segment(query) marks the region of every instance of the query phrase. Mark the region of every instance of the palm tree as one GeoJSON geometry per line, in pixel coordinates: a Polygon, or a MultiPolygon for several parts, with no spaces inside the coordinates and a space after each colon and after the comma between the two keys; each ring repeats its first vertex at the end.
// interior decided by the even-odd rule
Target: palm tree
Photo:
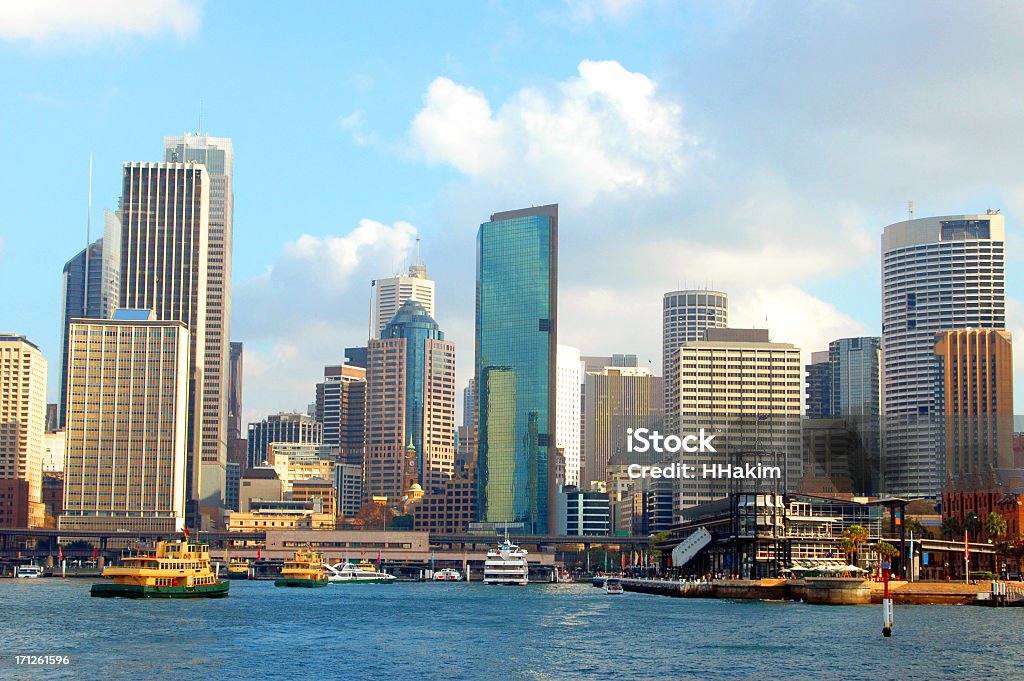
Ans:
{"type": "Polygon", "coordinates": [[[969,536],[976,539],[982,528],[982,523],[978,516],[975,512],[970,512],[964,516],[962,523],[962,528],[967,532],[969,536]]]}
{"type": "Polygon", "coordinates": [[[884,558],[891,558],[899,554],[899,549],[887,542],[881,541],[871,546],[875,553],[884,558]]]}
{"type": "Polygon", "coordinates": [[[990,541],[1005,535],[1007,528],[1006,520],[1001,515],[991,511],[986,518],[984,524],[985,533],[990,541]]]}
{"type": "Polygon", "coordinates": [[[924,538],[930,536],[929,532],[917,518],[911,518],[906,521],[905,529],[908,534],[912,533],[915,539],[924,538]]]}
{"type": "MultiPolygon", "coordinates": [[[[857,555],[859,546],[867,542],[869,538],[869,532],[865,527],[858,525],[852,525],[842,532],[843,543],[841,541],[841,548],[855,559],[857,555]]],[[[855,561],[850,563],[856,565],[855,561]]]]}
{"type": "Polygon", "coordinates": [[[941,531],[942,536],[949,538],[947,539],[955,540],[963,536],[964,526],[960,519],[953,517],[949,517],[943,520],[941,531]]]}

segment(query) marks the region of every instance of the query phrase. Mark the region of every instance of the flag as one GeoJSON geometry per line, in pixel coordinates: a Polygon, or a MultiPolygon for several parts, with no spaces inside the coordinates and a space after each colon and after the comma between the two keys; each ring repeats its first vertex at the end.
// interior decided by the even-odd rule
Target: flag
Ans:
{"type": "Polygon", "coordinates": [[[258,547],[257,552],[257,560],[260,560],[261,558],[261,551],[258,547]]]}
{"type": "Polygon", "coordinates": [[[964,537],[964,555],[965,559],[969,559],[970,553],[969,543],[968,538],[968,533],[965,528],[964,537]]]}
{"type": "Polygon", "coordinates": [[[382,559],[381,555],[381,551],[379,548],[378,551],[377,562],[380,563],[382,559]]]}
{"type": "Polygon", "coordinates": [[[58,557],[59,561],[63,561],[64,556],[63,555],[62,547],[58,546],[58,557]]]}

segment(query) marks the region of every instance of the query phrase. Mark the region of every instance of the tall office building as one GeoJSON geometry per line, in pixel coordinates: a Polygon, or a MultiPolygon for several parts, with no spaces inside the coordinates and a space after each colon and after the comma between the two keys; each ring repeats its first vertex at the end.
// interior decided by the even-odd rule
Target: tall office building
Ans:
{"type": "Polygon", "coordinates": [[[578,487],[580,483],[580,475],[582,467],[582,450],[580,438],[581,428],[581,390],[583,375],[579,349],[558,344],[556,360],[557,369],[556,388],[556,418],[555,445],[561,451],[564,462],[564,485],[578,487]]]}
{"type": "Polygon", "coordinates": [[[435,317],[435,282],[427,277],[427,268],[417,260],[417,264],[410,266],[407,276],[399,275],[387,278],[375,280],[374,332],[376,338],[380,338],[383,330],[407,300],[414,300],[420,303],[430,317],[435,317]]]}
{"type": "Polygon", "coordinates": [[[942,386],[935,354],[936,333],[964,328],[1005,329],[1005,219],[994,210],[982,215],[961,215],[921,218],[887,225],[882,236],[882,371],[885,453],[884,476],[886,494],[910,497],[935,497],[940,493],[943,476],[941,448],[942,417],[937,402],[942,386]]]}
{"type": "Polygon", "coordinates": [[[702,340],[706,329],[728,327],[728,295],[723,292],[697,289],[667,292],[663,297],[663,342],[662,371],[664,378],[666,416],[665,433],[679,433],[680,424],[677,418],[680,404],[679,384],[677,379],[679,370],[677,349],[684,343],[702,340]]]}
{"type": "MultiPolygon", "coordinates": [[[[678,350],[680,396],[678,417],[681,433],[695,433],[702,428],[708,433],[715,433],[716,453],[683,453],[679,459],[701,471],[704,464],[760,463],[764,466],[778,466],[784,479],[779,481],[779,493],[786,482],[796,483],[801,474],[801,367],[800,350],[790,343],[770,342],[768,331],[763,329],[712,329],[705,330],[705,340],[684,343],[678,350]]],[[[696,479],[676,480],[676,509],[684,508],[725,496],[731,489],[729,480],[704,477],[698,474],[696,479]]]]}
{"type": "Polygon", "coordinates": [[[108,210],[104,214],[104,235],[81,251],[64,265],[62,277],[62,314],[61,339],[62,343],[57,416],[57,427],[63,428],[66,420],[64,405],[67,387],[67,341],[68,327],[72,318],[109,318],[118,305],[120,281],[121,233],[120,221],[114,213],[108,210]]]}
{"type": "MultiPolygon", "coordinates": [[[[205,386],[204,377],[207,315],[209,233],[208,220],[210,185],[205,165],[190,163],[126,162],[124,166],[121,205],[122,234],[121,273],[121,308],[153,310],[158,321],[183,321],[189,330],[190,344],[188,356],[190,363],[189,383],[191,412],[189,416],[186,464],[186,497],[197,504],[190,511],[190,523],[198,522],[198,506],[203,498],[201,485],[205,386]]],[[[209,390],[218,391],[215,384],[209,390]]]]}
{"type": "Polygon", "coordinates": [[[1005,477],[1016,478],[1010,487],[1018,487],[1022,484],[1020,472],[1010,473],[1014,465],[1013,440],[1013,370],[1011,334],[1005,331],[988,329],[964,329],[938,333],[935,347],[942,379],[941,405],[944,418],[945,459],[943,480],[945,489],[960,491],[989,491],[1009,482],[1005,477]]]}
{"type": "Polygon", "coordinates": [[[585,380],[587,400],[585,414],[585,468],[587,487],[594,488],[609,482],[609,465],[649,464],[656,463],[661,458],[648,455],[630,454],[627,450],[627,434],[630,429],[644,428],[657,431],[663,431],[664,415],[664,392],[663,379],[652,375],[649,368],[606,366],[598,370],[587,372],[585,380]]]}
{"type": "Polygon", "coordinates": [[[241,439],[243,383],[243,342],[231,342],[229,352],[228,384],[227,395],[227,425],[229,439],[241,439]]]}
{"type": "Polygon", "coordinates": [[[476,371],[478,398],[478,517],[482,522],[521,523],[528,532],[554,532],[556,528],[555,448],[554,435],[556,431],[558,204],[493,214],[479,229],[477,238],[476,371]]]}
{"type": "Polygon", "coordinates": [[[366,381],[366,368],[350,365],[330,365],[324,367],[324,381],[316,385],[316,418],[323,426],[323,444],[338,446],[341,460],[354,465],[363,466],[363,457],[366,381]]]}
{"type": "Polygon", "coordinates": [[[805,367],[805,389],[806,403],[805,412],[807,416],[812,418],[832,416],[832,365],[829,360],[829,351],[817,351],[811,354],[811,363],[805,367]]]}
{"type": "Polygon", "coordinates": [[[203,385],[201,402],[202,476],[200,497],[207,506],[222,504],[227,462],[230,364],[230,324],[232,293],[233,208],[233,144],[230,138],[196,133],[164,137],[164,160],[169,163],[200,163],[205,167],[209,180],[205,326],[204,330],[203,385]]]}
{"type": "Polygon", "coordinates": [[[323,426],[310,415],[295,413],[280,413],[275,415],[270,415],[261,421],[248,424],[247,446],[248,452],[248,467],[253,468],[266,465],[269,452],[269,446],[273,443],[291,443],[322,444],[323,426]]]}
{"type": "Polygon", "coordinates": [[[3,485],[3,490],[17,490],[12,499],[5,499],[17,507],[14,513],[1,513],[0,517],[7,517],[7,522],[24,521],[30,528],[44,525],[45,512],[42,500],[42,475],[46,406],[47,363],[38,347],[23,336],[0,333],[0,480],[10,481],[3,485]]]}
{"type": "Polygon", "coordinates": [[[453,475],[455,454],[455,345],[445,339],[436,322],[418,301],[409,298],[383,329],[380,339],[370,339],[366,376],[365,439],[365,495],[370,496],[386,496],[393,501],[401,499],[415,486],[428,491],[441,488],[453,475]]]}
{"type": "Polygon", "coordinates": [[[188,416],[189,332],[181,321],[157,321],[150,310],[118,310],[111,320],[76,319],[70,324],[67,444],[63,513],[58,520],[61,530],[177,532],[185,527],[187,422],[188,416]]]}

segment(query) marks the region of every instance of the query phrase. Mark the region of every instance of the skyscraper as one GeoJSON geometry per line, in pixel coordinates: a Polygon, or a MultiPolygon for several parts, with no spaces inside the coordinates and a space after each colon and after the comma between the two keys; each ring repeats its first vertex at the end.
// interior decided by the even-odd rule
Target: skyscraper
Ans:
{"type": "Polygon", "coordinates": [[[374,328],[375,337],[379,338],[383,330],[406,301],[411,299],[420,303],[430,317],[435,317],[435,282],[427,277],[427,267],[418,261],[409,268],[407,277],[400,275],[376,280],[375,285],[374,328]]]}
{"type": "Polygon", "coordinates": [[[982,215],[961,215],[921,218],[887,225],[882,236],[882,373],[885,444],[884,480],[886,493],[898,496],[938,496],[943,478],[941,446],[942,419],[937,402],[942,386],[935,354],[936,333],[963,328],[1005,329],[1005,219],[994,210],[982,215]]]}
{"type": "Polygon", "coordinates": [[[805,367],[805,384],[806,406],[805,413],[809,418],[833,416],[832,383],[832,366],[829,360],[829,351],[816,351],[811,354],[811,363],[805,367]]]}
{"type": "Polygon", "coordinates": [[[38,347],[23,336],[0,333],[0,480],[13,481],[2,486],[6,491],[20,488],[13,500],[18,507],[14,514],[1,513],[0,517],[14,517],[26,521],[31,528],[44,525],[45,514],[42,498],[42,473],[46,403],[47,363],[38,347]]]}
{"type": "MultiPolygon", "coordinates": [[[[205,166],[197,163],[126,162],[124,166],[121,205],[122,234],[121,263],[121,308],[153,310],[157,320],[184,322],[189,330],[190,393],[191,412],[189,416],[186,462],[186,497],[197,504],[190,511],[189,523],[198,522],[198,504],[205,500],[218,503],[224,477],[211,470],[211,480],[201,484],[202,466],[201,460],[204,444],[211,459],[218,452],[216,437],[204,439],[210,428],[215,436],[218,428],[215,415],[207,419],[206,366],[208,299],[210,178],[205,166]]],[[[223,381],[213,381],[209,392],[224,398],[223,381]]]]}
{"type": "Polygon", "coordinates": [[[556,531],[555,446],[556,417],[558,208],[556,204],[498,213],[480,226],[477,238],[476,373],[478,396],[478,514],[480,521],[496,523],[521,522],[528,532],[556,531]]]}
{"type": "Polygon", "coordinates": [[[270,415],[261,421],[248,424],[247,446],[248,450],[248,467],[252,468],[266,465],[270,445],[274,443],[289,443],[322,444],[323,426],[312,417],[305,414],[293,413],[280,413],[275,415],[270,415]]]}
{"type": "Polygon", "coordinates": [[[677,418],[679,410],[678,359],[677,349],[684,343],[702,340],[706,328],[722,328],[728,326],[728,295],[724,292],[694,289],[668,292],[663,297],[663,368],[666,412],[665,433],[678,433],[680,425],[677,418]]]}
{"type": "Polygon", "coordinates": [[[350,365],[330,365],[324,367],[324,381],[316,385],[316,418],[323,426],[323,444],[337,446],[341,461],[360,466],[363,466],[363,458],[366,381],[366,368],[350,365]]]}
{"type": "Polygon", "coordinates": [[[189,334],[184,322],[155,320],[149,310],[119,310],[111,320],[73,319],[69,334],[69,373],[67,447],[64,493],[64,514],[59,517],[60,529],[109,531],[178,532],[185,525],[189,334]]]}
{"type": "Polygon", "coordinates": [[[243,383],[243,342],[238,342],[230,342],[227,399],[228,439],[241,439],[243,383]]]}
{"type": "Polygon", "coordinates": [[[392,502],[401,499],[415,484],[428,491],[439,488],[453,476],[455,453],[455,345],[445,339],[436,322],[418,301],[409,298],[383,329],[380,339],[370,339],[366,379],[365,472],[365,495],[387,496],[392,502]]]}
{"type": "Polygon", "coordinates": [[[558,344],[556,361],[557,365],[556,393],[557,397],[555,443],[557,448],[563,453],[565,474],[564,485],[579,487],[582,465],[582,454],[580,438],[581,428],[581,388],[583,375],[579,349],[558,344]]]}
{"type": "Polygon", "coordinates": [[[72,318],[109,318],[118,305],[120,284],[121,226],[118,217],[110,211],[105,211],[104,235],[77,254],[64,265],[62,279],[62,352],[60,370],[60,388],[57,411],[58,427],[63,428],[66,420],[64,405],[67,387],[67,339],[68,327],[72,318]]]}
{"type": "Polygon", "coordinates": [[[203,164],[209,177],[207,270],[206,275],[206,302],[203,365],[203,389],[201,395],[202,422],[200,427],[203,474],[200,496],[204,504],[219,505],[223,497],[228,436],[229,362],[230,324],[232,292],[233,208],[233,144],[230,138],[197,133],[164,137],[164,161],[203,164]]]}

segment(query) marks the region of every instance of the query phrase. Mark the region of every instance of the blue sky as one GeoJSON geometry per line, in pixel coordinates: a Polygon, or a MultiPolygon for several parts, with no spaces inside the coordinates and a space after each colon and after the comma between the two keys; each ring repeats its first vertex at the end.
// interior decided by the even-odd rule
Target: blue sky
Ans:
{"type": "Polygon", "coordinates": [[[236,150],[233,338],[246,343],[245,416],[305,407],[324,364],[341,361],[342,348],[365,340],[368,281],[404,268],[420,235],[424,260],[438,283],[438,322],[458,346],[460,387],[471,376],[475,230],[491,212],[555,201],[561,206],[560,339],[590,355],[633,351],[660,365],[660,294],[685,286],[714,286],[730,292],[734,325],[768,325],[774,339],[815,351],[836,336],[879,333],[879,236],[884,225],[903,219],[913,198],[918,216],[1003,209],[1009,230],[1009,327],[1023,335],[1017,227],[1023,206],[1024,46],[1016,35],[1024,12],[1012,3],[675,2],[655,1],[301,4],[156,0],[148,3],[0,2],[0,143],[9,162],[0,165],[0,329],[26,334],[45,350],[56,385],[61,266],[84,245],[88,157],[94,156],[93,224],[101,225],[103,207],[116,208],[123,160],[159,160],[163,135],[197,130],[201,106],[203,132],[233,138],[236,150]]]}

